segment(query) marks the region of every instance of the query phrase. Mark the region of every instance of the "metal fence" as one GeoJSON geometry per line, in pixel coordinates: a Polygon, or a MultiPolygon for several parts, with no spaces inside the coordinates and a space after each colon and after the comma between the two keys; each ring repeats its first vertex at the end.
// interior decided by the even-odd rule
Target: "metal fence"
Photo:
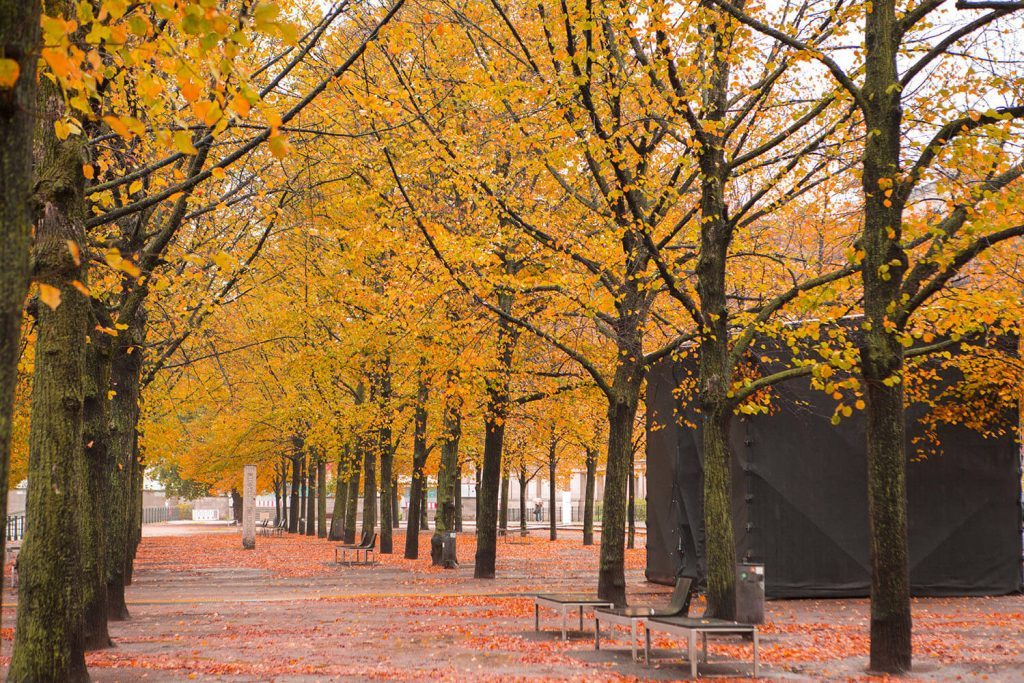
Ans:
{"type": "Polygon", "coordinates": [[[179,507],[149,507],[143,509],[142,524],[148,524],[172,521],[178,521],[184,519],[186,516],[179,507]]]}

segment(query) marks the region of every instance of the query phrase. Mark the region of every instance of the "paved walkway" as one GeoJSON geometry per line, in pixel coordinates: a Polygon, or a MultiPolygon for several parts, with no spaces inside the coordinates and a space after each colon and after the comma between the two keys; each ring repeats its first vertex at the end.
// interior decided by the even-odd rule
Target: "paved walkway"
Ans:
{"type": "MultiPolygon", "coordinates": [[[[429,567],[429,538],[421,537],[421,560],[401,560],[404,537],[396,534],[396,556],[384,556],[381,566],[345,568],[333,566],[331,544],[309,537],[258,538],[256,551],[242,551],[237,527],[171,524],[147,529],[128,596],[133,619],[111,626],[116,647],[87,656],[94,681],[179,681],[192,678],[213,681],[440,680],[675,680],[688,675],[672,640],[656,639],[658,655],[676,657],[646,669],[630,661],[626,631],[595,653],[590,631],[560,642],[553,612],[543,619],[551,629],[535,634],[528,591],[591,590],[596,583],[597,547],[583,547],[577,534],[553,543],[537,532],[524,541],[499,542],[499,577],[491,582],[472,580],[473,536],[459,536],[460,569],[446,571],[429,567]]],[[[988,676],[990,680],[1022,680],[1024,597],[1014,596],[988,599],[925,600],[915,602],[917,666],[914,679],[947,680],[988,676]]],[[[764,676],[791,679],[847,679],[863,673],[867,648],[867,602],[863,600],[770,602],[763,641],[764,676]]],[[[707,675],[746,676],[750,665],[724,661],[749,657],[749,645],[736,640],[713,644],[707,675]]],[[[632,602],[663,603],[667,589],[643,582],[643,549],[628,552],[627,583],[632,602]]],[[[10,631],[4,628],[3,655],[10,655],[10,631]]],[[[13,608],[4,604],[4,624],[13,624],[13,608]]]]}

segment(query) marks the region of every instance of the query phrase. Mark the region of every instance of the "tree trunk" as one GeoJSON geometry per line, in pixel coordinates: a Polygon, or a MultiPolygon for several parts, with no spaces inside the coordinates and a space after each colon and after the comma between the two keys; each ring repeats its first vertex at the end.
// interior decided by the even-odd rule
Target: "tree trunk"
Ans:
{"type": "MultiPolygon", "coordinates": [[[[477,488],[477,515],[476,522],[477,548],[474,571],[474,578],[494,578],[495,572],[499,493],[500,486],[504,502],[501,529],[507,529],[507,478],[502,481],[502,462],[505,428],[508,415],[509,399],[509,381],[518,334],[516,327],[504,318],[499,318],[497,342],[497,372],[494,378],[487,381],[487,403],[484,416],[485,432],[480,481],[477,488]]],[[[498,307],[506,313],[511,313],[514,297],[513,293],[498,290],[498,307]]]]}
{"type": "Polygon", "coordinates": [[[557,539],[557,535],[556,512],[557,508],[556,495],[557,491],[556,480],[556,473],[557,461],[555,456],[556,450],[556,443],[553,435],[549,446],[548,461],[549,487],[549,539],[553,541],[557,539]]]}
{"type": "Polygon", "coordinates": [[[501,501],[501,505],[499,513],[499,528],[504,531],[507,531],[508,525],[508,516],[509,494],[510,479],[508,473],[504,471],[501,481],[501,489],[500,493],[501,501]]]}
{"type": "Polygon", "coordinates": [[[336,489],[331,522],[328,537],[328,541],[343,541],[345,525],[349,484],[348,469],[350,465],[348,455],[348,446],[346,445],[342,455],[338,460],[336,467],[336,489]]]}
{"type": "Polygon", "coordinates": [[[399,495],[399,485],[397,473],[393,473],[391,479],[391,495],[392,523],[392,529],[401,529],[401,517],[399,495]]]}
{"type": "Polygon", "coordinates": [[[135,455],[133,461],[130,498],[133,502],[130,508],[130,518],[129,522],[130,536],[127,554],[127,564],[125,574],[125,585],[131,585],[133,579],[134,561],[141,538],[144,467],[138,443],[138,432],[137,428],[134,435],[133,448],[135,455]]]}
{"type": "Polygon", "coordinates": [[[458,563],[456,557],[444,557],[442,551],[444,535],[454,530],[455,522],[455,488],[457,484],[458,450],[461,433],[461,398],[455,393],[457,377],[454,371],[450,371],[448,377],[448,392],[445,398],[443,425],[443,437],[438,475],[437,504],[434,533],[431,542],[432,565],[450,568],[458,563]]]}
{"type": "Polygon", "coordinates": [[[527,501],[526,503],[528,481],[525,475],[525,470],[521,469],[518,479],[519,483],[519,506],[520,530],[524,535],[527,531],[527,501]]]}
{"type": "Polygon", "coordinates": [[[300,454],[297,453],[291,456],[292,481],[290,495],[290,508],[288,524],[288,529],[289,533],[298,533],[299,529],[300,505],[300,492],[302,484],[301,475],[300,454]]]}
{"type": "MultiPolygon", "coordinates": [[[[604,492],[598,587],[598,597],[618,605],[626,605],[624,566],[624,540],[626,493],[630,455],[632,451],[632,434],[642,378],[642,372],[637,365],[620,360],[612,388],[614,399],[610,398],[608,412],[609,431],[605,487],[604,492]]],[[[640,352],[634,349],[623,353],[629,353],[631,358],[641,358],[640,352]]]]}
{"type": "Polygon", "coordinates": [[[307,480],[306,504],[305,519],[306,517],[305,535],[310,536],[316,536],[317,504],[317,473],[319,456],[309,454],[307,462],[307,472],[306,476],[307,480]]]}
{"type": "Polygon", "coordinates": [[[359,453],[356,452],[349,479],[346,506],[344,538],[345,543],[355,543],[356,539],[357,520],[360,482],[361,465],[359,461],[359,453]]]}
{"type": "Polygon", "coordinates": [[[585,462],[586,468],[585,497],[583,521],[583,545],[594,545],[594,517],[596,477],[597,451],[589,446],[586,449],[586,458],[585,462]]]}
{"type": "Polygon", "coordinates": [[[280,523],[281,517],[281,501],[282,495],[281,491],[282,481],[282,476],[278,472],[278,466],[275,464],[275,475],[273,484],[274,488],[275,514],[274,520],[275,526],[280,523]]]}
{"type": "Polygon", "coordinates": [[[462,497],[462,470],[461,465],[457,465],[455,473],[454,508],[455,515],[454,522],[454,530],[459,533],[463,532],[462,497]]]}
{"type": "Polygon", "coordinates": [[[372,534],[376,526],[377,496],[375,450],[374,445],[368,437],[364,444],[363,507],[362,534],[372,534]]]}
{"type": "Polygon", "coordinates": [[[327,538],[327,506],[326,483],[326,460],[319,457],[317,471],[317,537],[322,538],[327,538]]]}
{"type": "Polygon", "coordinates": [[[425,367],[426,359],[421,358],[414,416],[413,455],[412,473],[410,489],[406,542],[404,557],[408,559],[417,559],[418,555],[421,512],[426,507],[425,494],[425,476],[423,471],[427,457],[427,404],[429,397],[429,389],[425,367]]]}
{"type": "MultiPolygon", "coordinates": [[[[479,532],[480,506],[480,501],[479,492],[481,487],[482,467],[478,465],[475,469],[475,488],[476,494],[474,497],[474,520],[476,524],[476,531],[479,532]]],[[[495,495],[495,527],[497,526],[496,522],[497,518],[497,498],[495,495]]]]}
{"type": "MultiPolygon", "coordinates": [[[[14,394],[17,383],[23,308],[29,285],[29,254],[33,221],[32,206],[33,156],[32,151],[34,116],[36,109],[36,80],[41,3],[21,0],[0,0],[0,41],[5,57],[18,63],[20,75],[11,90],[0,90],[0,130],[4,131],[0,144],[0,521],[6,529],[7,494],[14,394]]],[[[5,566],[5,544],[0,543],[0,567],[5,566]]]]}
{"type": "Polygon", "coordinates": [[[631,452],[629,470],[630,470],[627,495],[628,495],[627,510],[627,549],[635,549],[635,452],[631,452]]]}
{"type": "Polygon", "coordinates": [[[76,135],[59,142],[52,127],[63,108],[61,93],[46,79],[40,81],[38,145],[42,156],[37,167],[37,200],[44,210],[37,223],[34,273],[40,284],[60,290],[60,304],[54,309],[41,301],[38,305],[35,362],[32,397],[25,541],[19,559],[20,574],[15,640],[7,681],[88,681],[84,657],[82,539],[79,524],[85,492],[86,474],[83,435],[85,348],[90,318],[89,301],[69,283],[86,281],[85,258],[73,258],[68,242],[84,248],[84,139],[76,135]]]}
{"type": "Polygon", "coordinates": [[[83,514],[83,565],[86,578],[83,582],[84,628],[84,646],[88,651],[111,646],[108,628],[108,605],[106,564],[107,542],[106,519],[110,465],[109,460],[109,428],[108,391],[110,386],[111,352],[110,338],[104,334],[94,334],[86,348],[84,384],[83,442],[87,471],[86,496],[82,502],[83,514]]]}
{"type": "Polygon", "coordinates": [[[866,15],[865,38],[866,54],[864,87],[866,137],[863,161],[862,185],[865,202],[863,233],[858,243],[864,252],[862,273],[865,322],[860,351],[865,390],[870,551],[872,567],[870,669],[886,673],[902,673],[912,668],[911,616],[907,540],[905,438],[903,388],[903,349],[892,321],[900,303],[900,293],[907,261],[902,245],[902,217],[906,198],[896,186],[900,182],[901,110],[901,88],[897,69],[898,23],[894,0],[879,0],[866,15]]]}
{"type": "Polygon", "coordinates": [[[233,519],[239,526],[242,524],[243,512],[243,499],[237,488],[232,488],[230,492],[233,519]]]}
{"type": "Polygon", "coordinates": [[[390,555],[393,551],[393,531],[394,525],[393,506],[394,484],[393,480],[392,413],[391,401],[392,393],[392,384],[390,358],[386,353],[381,360],[376,375],[376,399],[380,412],[377,439],[377,445],[380,456],[380,553],[390,555]]]}
{"type": "Polygon", "coordinates": [[[299,457],[299,479],[300,483],[299,492],[299,512],[298,533],[301,535],[305,534],[306,527],[308,520],[307,516],[308,478],[307,455],[303,450],[299,457]]]}
{"type": "Polygon", "coordinates": [[[140,407],[139,403],[142,360],[141,350],[145,337],[145,312],[140,308],[131,321],[122,321],[129,326],[129,330],[122,330],[114,342],[110,379],[110,429],[109,482],[107,506],[107,575],[108,619],[113,621],[126,620],[129,616],[125,600],[124,589],[128,582],[129,550],[131,542],[133,516],[132,473],[136,456],[137,439],[136,434],[140,407]]]}

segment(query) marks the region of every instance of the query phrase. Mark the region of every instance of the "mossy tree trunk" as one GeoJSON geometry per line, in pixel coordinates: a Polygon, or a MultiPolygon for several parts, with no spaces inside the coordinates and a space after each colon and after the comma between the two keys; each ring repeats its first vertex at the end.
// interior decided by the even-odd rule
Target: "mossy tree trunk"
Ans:
{"type": "Polygon", "coordinates": [[[319,455],[314,453],[309,453],[307,457],[306,474],[307,487],[306,488],[306,504],[305,515],[306,523],[304,533],[308,536],[316,536],[317,507],[317,475],[319,459],[319,455]]]}
{"type": "Polygon", "coordinates": [[[327,524],[326,461],[323,457],[318,460],[317,473],[317,537],[322,538],[327,538],[327,524]]]}
{"type": "MultiPolygon", "coordinates": [[[[3,133],[0,143],[0,523],[5,527],[14,392],[17,384],[22,314],[29,283],[29,255],[33,216],[33,158],[32,147],[36,101],[36,82],[40,20],[40,3],[21,0],[0,0],[0,50],[5,58],[15,61],[19,67],[19,76],[11,89],[0,88],[0,129],[3,133]]],[[[0,567],[5,565],[5,544],[0,544],[0,567]]]]}
{"type": "Polygon", "coordinates": [[[911,619],[907,541],[905,428],[904,423],[903,374],[904,356],[896,325],[892,325],[898,308],[907,259],[902,247],[902,215],[907,197],[897,188],[901,182],[900,159],[902,114],[900,77],[896,68],[900,35],[895,0],[878,0],[866,14],[865,37],[866,54],[863,93],[865,126],[870,133],[866,138],[863,159],[862,185],[865,202],[863,232],[859,243],[864,252],[862,273],[865,320],[860,352],[865,391],[870,552],[872,568],[870,669],[888,674],[909,671],[912,662],[911,619]]]}
{"type": "Polygon", "coordinates": [[[586,470],[583,524],[583,545],[594,545],[594,516],[596,480],[597,450],[587,445],[585,464],[586,470]]]}
{"type": "Polygon", "coordinates": [[[462,465],[458,464],[455,471],[454,506],[454,531],[461,533],[463,531],[462,490],[462,465]]]}
{"type": "Polygon", "coordinates": [[[107,534],[106,523],[108,490],[110,478],[109,447],[109,408],[108,391],[110,387],[111,355],[111,340],[106,334],[93,334],[87,343],[84,382],[83,443],[87,471],[86,496],[82,502],[83,518],[83,565],[86,577],[83,583],[85,649],[90,650],[105,648],[111,645],[108,629],[107,564],[107,534]]]}
{"type": "Polygon", "coordinates": [[[626,545],[627,549],[635,549],[635,532],[636,528],[635,511],[635,452],[632,452],[629,467],[630,474],[629,475],[627,497],[628,497],[627,508],[627,536],[626,545]]]}
{"type": "Polygon", "coordinates": [[[378,410],[377,445],[380,467],[380,550],[381,554],[391,554],[393,550],[393,530],[394,526],[393,511],[393,481],[392,408],[391,404],[392,392],[392,383],[390,357],[385,354],[379,363],[375,375],[376,387],[375,396],[378,410]]]}
{"type": "Polygon", "coordinates": [[[548,457],[549,507],[549,539],[553,541],[557,539],[557,527],[556,520],[557,502],[556,498],[557,490],[556,480],[557,464],[556,450],[557,446],[557,441],[554,435],[553,428],[549,444],[548,457]]]}
{"type": "Polygon", "coordinates": [[[444,535],[455,530],[455,488],[458,484],[457,478],[459,441],[461,437],[461,421],[462,399],[458,393],[458,377],[456,371],[449,371],[447,383],[448,389],[445,398],[443,420],[443,434],[441,444],[441,455],[438,473],[437,498],[434,533],[431,542],[432,565],[444,566],[446,562],[457,562],[457,558],[444,558],[442,552],[444,535]]]}
{"type": "Polygon", "coordinates": [[[336,465],[336,484],[334,504],[328,537],[328,541],[340,541],[344,540],[344,534],[349,486],[350,467],[349,456],[349,448],[347,443],[336,465]]]}
{"type": "Polygon", "coordinates": [[[43,286],[60,292],[60,303],[54,308],[40,300],[37,309],[37,333],[31,414],[25,539],[19,559],[20,583],[14,646],[7,681],[43,682],[84,681],[89,679],[84,658],[82,527],[81,520],[86,478],[83,437],[85,352],[90,316],[89,300],[72,286],[72,281],[86,282],[85,259],[73,253],[68,244],[73,243],[75,252],[84,251],[84,140],[77,135],[60,142],[54,134],[53,123],[63,113],[63,99],[56,86],[43,78],[38,99],[36,201],[42,210],[38,218],[35,251],[35,277],[43,286]]]}
{"type": "Polygon", "coordinates": [[[145,333],[144,312],[140,309],[130,321],[119,321],[128,325],[128,330],[122,330],[114,341],[110,379],[110,430],[109,481],[107,505],[107,575],[108,619],[117,621],[129,617],[124,589],[128,582],[129,552],[131,544],[134,500],[132,486],[132,475],[136,454],[142,356],[141,348],[145,333]]]}
{"type": "Polygon", "coordinates": [[[500,530],[507,531],[508,525],[509,488],[510,480],[507,470],[503,472],[501,480],[501,490],[500,492],[501,500],[498,523],[500,530]]]}
{"type": "MultiPolygon", "coordinates": [[[[474,578],[495,578],[496,546],[499,510],[499,487],[503,491],[502,496],[507,496],[507,478],[502,480],[502,461],[505,429],[509,406],[509,380],[511,373],[515,346],[518,338],[518,329],[506,318],[499,318],[498,325],[496,366],[493,377],[489,377],[486,382],[487,402],[484,415],[485,430],[480,483],[477,489],[477,513],[476,524],[477,546],[474,569],[474,578]]],[[[506,313],[511,313],[514,300],[512,292],[498,291],[498,307],[506,313]]],[[[506,518],[500,528],[507,529],[507,501],[505,502],[506,518]]]]}
{"type": "Polygon", "coordinates": [[[376,526],[377,495],[376,474],[376,445],[371,438],[367,437],[364,444],[363,479],[363,509],[362,534],[372,534],[376,526]]]}
{"type": "Polygon", "coordinates": [[[526,472],[525,467],[521,467],[518,473],[519,493],[519,506],[520,530],[524,535],[527,530],[527,487],[529,480],[526,472]]]}
{"type": "Polygon", "coordinates": [[[291,465],[291,474],[290,509],[288,523],[288,532],[294,534],[299,532],[300,502],[300,490],[302,485],[301,474],[300,453],[295,453],[290,457],[291,465]]]}
{"type": "Polygon", "coordinates": [[[404,554],[405,559],[418,559],[421,508],[426,508],[425,493],[425,476],[424,469],[428,455],[427,438],[427,431],[429,388],[428,379],[425,368],[426,359],[421,359],[420,364],[414,413],[413,454],[412,472],[409,501],[406,542],[404,554]]]}
{"type": "MultiPolygon", "coordinates": [[[[357,520],[360,482],[362,464],[360,460],[360,449],[357,447],[351,467],[348,485],[348,491],[346,505],[344,536],[344,542],[350,544],[356,541],[357,520]]],[[[356,442],[362,447],[362,440],[356,442]]]]}

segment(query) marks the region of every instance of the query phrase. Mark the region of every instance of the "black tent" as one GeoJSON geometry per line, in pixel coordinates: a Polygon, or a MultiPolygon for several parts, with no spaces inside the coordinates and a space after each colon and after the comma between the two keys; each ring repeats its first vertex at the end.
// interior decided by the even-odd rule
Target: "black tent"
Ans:
{"type": "MultiPolygon", "coordinates": [[[[774,414],[736,417],[730,436],[734,454],[732,502],[738,562],[764,563],[768,598],[866,596],[869,591],[868,529],[863,415],[857,414],[834,426],[831,421],[834,404],[802,379],[777,386],[774,414]]],[[[1010,593],[1021,589],[1021,460],[1013,435],[988,439],[964,427],[942,426],[938,434],[942,452],[908,462],[908,516],[912,591],[916,595],[993,595],[1010,593]]],[[[658,583],[672,583],[678,575],[704,576],[702,488],[699,415],[684,410],[681,419],[673,392],[687,373],[681,362],[666,358],[649,371],[647,387],[647,578],[658,583]]],[[[910,441],[921,434],[922,405],[907,407],[908,454],[917,451],[910,441]]]]}

